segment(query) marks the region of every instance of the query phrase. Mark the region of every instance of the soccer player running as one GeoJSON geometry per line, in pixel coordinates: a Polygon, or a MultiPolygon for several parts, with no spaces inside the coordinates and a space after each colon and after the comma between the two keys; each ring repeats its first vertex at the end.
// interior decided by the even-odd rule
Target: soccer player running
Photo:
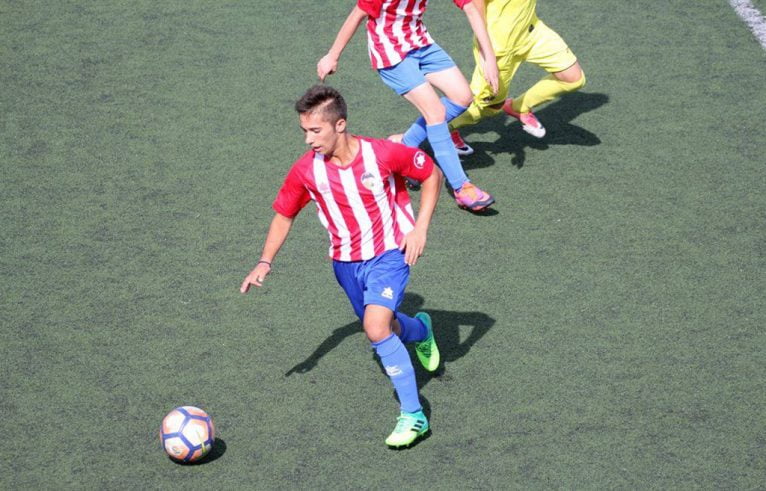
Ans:
{"type": "Polygon", "coordinates": [[[246,293],[251,285],[260,287],[271,270],[273,261],[287,237],[296,216],[309,201],[314,201],[320,221],[330,233],[330,253],[336,278],[349,300],[396,391],[401,407],[396,427],[385,442],[392,447],[408,446],[430,428],[420,402],[413,365],[404,343],[414,343],[417,357],[426,370],[433,372],[438,368],[440,357],[433,333],[430,316],[421,311],[412,318],[398,311],[409,278],[410,266],[415,264],[425,248],[428,227],[437,202],[442,175],[423,151],[392,142],[352,135],[347,132],[347,109],[344,99],[334,88],[314,85],[295,105],[309,150],[293,164],[273,204],[275,212],[258,263],[241,284],[241,292],[246,293]],[[420,209],[416,220],[404,182],[405,175],[423,181],[420,209]]]}
{"type": "MultiPolygon", "coordinates": [[[[470,182],[463,169],[451,138],[448,122],[464,112],[473,99],[468,82],[449,56],[430,36],[422,20],[429,0],[358,0],[356,4],[341,27],[329,52],[319,60],[316,71],[321,81],[336,71],[341,54],[361,23],[366,19],[368,49],[373,68],[377,71],[383,82],[414,105],[422,115],[406,132],[401,142],[415,148],[428,138],[436,159],[453,191],[458,207],[479,212],[494,203],[493,197],[470,182]],[[445,95],[440,99],[435,88],[445,95]]],[[[488,85],[496,91],[498,84],[498,69],[483,17],[483,0],[452,0],[466,15],[480,47],[482,70],[488,85]]]]}
{"type": "Polygon", "coordinates": [[[450,123],[451,135],[460,156],[473,154],[473,149],[463,141],[458,129],[464,126],[476,123],[484,117],[497,115],[502,111],[520,121],[524,131],[541,139],[547,132],[531,109],[566,93],[578,90],[585,85],[585,77],[576,57],[562,38],[536,16],[536,0],[485,0],[485,14],[488,30],[499,68],[499,90],[485,82],[482,67],[483,63],[481,46],[475,39],[473,52],[476,63],[470,86],[473,93],[473,101],[465,112],[450,123]],[[520,65],[526,61],[547,70],[547,75],[518,97],[506,99],[511,81],[520,65]]]}

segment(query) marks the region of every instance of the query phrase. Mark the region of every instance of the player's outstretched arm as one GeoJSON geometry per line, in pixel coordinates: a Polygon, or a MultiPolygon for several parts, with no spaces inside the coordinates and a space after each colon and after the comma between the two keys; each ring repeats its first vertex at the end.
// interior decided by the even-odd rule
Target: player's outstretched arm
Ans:
{"type": "Polygon", "coordinates": [[[266,277],[271,272],[271,264],[287,237],[292,226],[293,219],[280,214],[276,213],[271,223],[264,245],[261,257],[255,267],[246,277],[242,283],[240,289],[241,293],[247,293],[251,285],[261,287],[266,277]]]}
{"type": "Polygon", "coordinates": [[[406,235],[400,247],[405,253],[405,262],[411,266],[416,264],[417,260],[422,254],[426,245],[427,235],[427,231],[437,203],[442,181],[442,174],[438,167],[434,166],[431,174],[421,185],[421,197],[420,204],[414,229],[406,235]]]}
{"type": "Polygon", "coordinates": [[[483,71],[484,77],[492,89],[494,95],[497,93],[499,85],[499,72],[496,58],[486,26],[486,20],[484,17],[484,0],[472,0],[463,7],[463,10],[466,15],[478,42],[483,60],[483,71]]]}
{"type": "Polygon", "coordinates": [[[355,33],[358,27],[367,15],[364,11],[355,5],[344,23],[341,27],[332,46],[326,55],[320,59],[317,65],[317,75],[322,82],[329,75],[333,73],[337,70],[338,61],[342,52],[355,33]]]}

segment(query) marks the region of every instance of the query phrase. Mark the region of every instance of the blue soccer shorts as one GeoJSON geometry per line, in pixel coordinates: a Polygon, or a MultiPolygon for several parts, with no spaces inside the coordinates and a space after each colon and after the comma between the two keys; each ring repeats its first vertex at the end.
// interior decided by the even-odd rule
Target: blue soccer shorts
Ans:
{"type": "Polygon", "coordinates": [[[382,306],[396,312],[402,301],[409,277],[410,267],[404,262],[404,253],[398,249],[392,249],[369,260],[352,262],[333,261],[333,268],[337,280],[349,299],[358,318],[362,321],[364,314],[365,306],[370,304],[382,306]]]}
{"type": "Polygon", "coordinates": [[[378,70],[379,75],[385,84],[395,91],[399,95],[403,95],[426,82],[425,75],[445,70],[456,66],[455,62],[437,43],[414,50],[408,53],[402,61],[396,65],[378,70]]]}

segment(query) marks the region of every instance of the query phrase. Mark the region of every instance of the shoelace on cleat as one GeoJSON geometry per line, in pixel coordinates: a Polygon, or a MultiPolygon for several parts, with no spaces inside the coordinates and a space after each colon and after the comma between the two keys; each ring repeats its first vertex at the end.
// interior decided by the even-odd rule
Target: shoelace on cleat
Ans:
{"type": "Polygon", "coordinates": [[[399,416],[398,419],[397,424],[395,428],[394,433],[402,433],[408,431],[418,431],[423,424],[420,420],[414,417],[410,416],[399,416]]]}
{"type": "Polygon", "coordinates": [[[416,345],[416,351],[420,352],[421,353],[427,357],[431,357],[431,345],[430,338],[421,342],[416,345]]]}

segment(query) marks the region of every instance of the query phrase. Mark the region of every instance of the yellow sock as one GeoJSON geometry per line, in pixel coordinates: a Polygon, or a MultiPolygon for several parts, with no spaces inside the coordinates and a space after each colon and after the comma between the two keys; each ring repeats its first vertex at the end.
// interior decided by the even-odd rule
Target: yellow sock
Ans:
{"type": "Polygon", "coordinates": [[[575,91],[581,88],[585,85],[585,74],[578,81],[569,83],[558,80],[555,76],[551,74],[543,78],[524,93],[513,100],[512,108],[519,113],[525,113],[530,111],[535,107],[551,100],[565,93],[575,91]]]}
{"type": "Polygon", "coordinates": [[[449,123],[449,127],[451,131],[461,127],[475,124],[485,117],[494,116],[501,112],[501,105],[496,109],[488,106],[482,107],[478,106],[475,102],[472,102],[468,109],[449,123]]]}

